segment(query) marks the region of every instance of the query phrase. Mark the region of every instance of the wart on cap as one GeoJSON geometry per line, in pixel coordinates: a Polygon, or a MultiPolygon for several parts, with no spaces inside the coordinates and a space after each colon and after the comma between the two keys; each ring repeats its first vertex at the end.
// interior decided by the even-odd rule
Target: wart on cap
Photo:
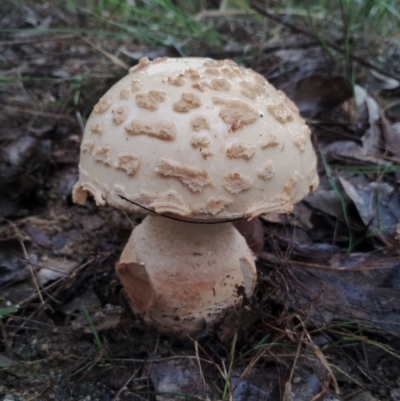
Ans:
{"type": "Polygon", "coordinates": [[[146,122],[138,120],[132,120],[128,125],[124,127],[125,132],[129,135],[145,135],[163,140],[169,141],[175,139],[176,135],[176,127],[172,122],[162,120],[154,122],[146,122]]]}
{"type": "Polygon", "coordinates": [[[188,165],[184,165],[174,160],[163,157],[159,159],[159,163],[155,171],[162,176],[166,177],[170,177],[178,179],[182,184],[188,187],[191,191],[196,192],[201,192],[204,186],[211,185],[211,181],[209,177],[208,171],[205,169],[192,166],[188,165]]]}

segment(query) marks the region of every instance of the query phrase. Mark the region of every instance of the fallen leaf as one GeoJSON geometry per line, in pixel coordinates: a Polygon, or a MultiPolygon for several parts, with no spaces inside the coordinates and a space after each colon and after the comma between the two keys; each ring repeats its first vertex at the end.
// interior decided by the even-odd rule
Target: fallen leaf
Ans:
{"type": "Polygon", "coordinates": [[[355,205],[360,216],[370,233],[379,238],[383,241],[388,248],[393,249],[398,248],[398,243],[395,239],[396,233],[396,227],[400,219],[400,200],[395,190],[387,183],[371,182],[361,187],[357,187],[342,177],[338,177],[346,193],[355,205]]]}
{"type": "Polygon", "coordinates": [[[334,321],[358,320],[360,325],[372,331],[390,333],[397,336],[400,329],[400,294],[399,289],[378,287],[379,283],[371,286],[372,279],[365,276],[371,271],[331,271],[292,264],[289,269],[294,276],[289,278],[291,291],[287,292],[286,287],[287,283],[283,284],[282,290],[289,296],[291,309],[297,311],[301,308],[306,308],[313,326],[318,327],[325,324],[329,324],[334,321]],[[311,309],[307,309],[311,305],[311,309]]]}
{"type": "Polygon", "coordinates": [[[357,143],[353,141],[347,141],[343,140],[333,142],[323,147],[322,150],[325,154],[335,158],[341,160],[347,159],[361,161],[364,165],[366,161],[367,162],[380,165],[389,165],[390,163],[376,156],[357,143]]]}
{"type": "Polygon", "coordinates": [[[193,397],[215,399],[209,388],[203,381],[197,364],[191,359],[183,357],[179,359],[153,362],[149,361],[147,367],[156,392],[160,393],[157,397],[157,401],[176,401],[175,394],[186,395],[193,397]]]}
{"type": "Polygon", "coordinates": [[[231,374],[230,383],[233,390],[233,401],[256,401],[260,400],[277,401],[281,401],[281,369],[274,367],[267,367],[261,370],[255,369],[241,378],[243,371],[239,369],[234,369],[231,374]]]}
{"type": "Polygon", "coordinates": [[[379,83],[378,85],[378,89],[388,90],[392,90],[398,88],[400,85],[400,81],[394,78],[390,77],[387,76],[378,72],[373,69],[370,69],[370,73],[377,79],[379,83]]]}
{"type": "Polygon", "coordinates": [[[397,160],[400,162],[400,122],[390,124],[388,120],[382,115],[383,131],[384,141],[385,139],[386,150],[390,152],[395,158],[397,160]]]}
{"type": "Polygon", "coordinates": [[[329,243],[317,242],[313,242],[307,232],[299,228],[290,229],[275,225],[268,225],[265,227],[266,237],[270,239],[268,241],[276,242],[286,249],[290,249],[293,255],[311,258],[314,260],[327,260],[335,253],[340,252],[340,248],[337,246],[329,243]]]}
{"type": "MultiPolygon", "coordinates": [[[[112,330],[118,330],[122,323],[123,319],[124,309],[120,306],[116,305],[106,304],[104,308],[87,308],[90,317],[92,322],[96,329],[100,333],[112,330]]],[[[71,329],[78,332],[82,331],[87,334],[92,334],[93,330],[85,314],[81,312],[77,317],[71,324],[71,329]]]]}
{"type": "Polygon", "coordinates": [[[382,134],[380,124],[380,108],[378,102],[363,87],[356,85],[355,88],[355,96],[357,107],[360,108],[365,107],[368,115],[368,120],[369,126],[361,138],[362,146],[366,154],[381,155],[383,147],[382,134]]]}
{"type": "MultiPolygon", "coordinates": [[[[3,285],[12,281],[19,281],[23,280],[29,276],[30,272],[28,264],[25,259],[25,257],[19,240],[11,238],[11,239],[0,240],[0,285],[3,285]]],[[[24,244],[31,262],[34,264],[38,261],[36,255],[32,253],[30,243],[26,240],[24,244]]]]}
{"type": "MultiPolygon", "coordinates": [[[[339,219],[343,219],[343,206],[341,201],[336,192],[333,190],[324,189],[319,187],[315,192],[308,194],[304,201],[312,207],[317,210],[319,210],[331,216],[335,217],[339,219]]],[[[346,203],[349,201],[346,197],[346,203]]]]}
{"type": "Polygon", "coordinates": [[[294,101],[299,109],[301,114],[306,117],[312,118],[325,111],[331,110],[339,105],[352,96],[352,90],[351,83],[343,77],[338,76],[333,78],[326,78],[320,75],[312,75],[302,79],[295,84],[283,88],[283,89],[290,99],[294,101]]]}
{"type": "Polygon", "coordinates": [[[28,226],[26,230],[30,236],[33,240],[35,242],[39,245],[46,247],[51,247],[51,242],[47,235],[42,232],[39,228],[31,226],[28,226]]]}
{"type": "Polygon", "coordinates": [[[255,257],[258,258],[262,251],[264,246],[264,232],[263,227],[261,221],[257,218],[247,221],[249,220],[240,220],[233,222],[233,225],[240,233],[245,239],[249,247],[252,251],[255,257]]]}
{"type": "Polygon", "coordinates": [[[37,273],[37,279],[39,283],[43,286],[49,282],[58,279],[68,276],[72,272],[80,265],[76,263],[63,258],[48,258],[45,260],[41,260],[39,264],[39,270],[37,273]]]}
{"type": "Polygon", "coordinates": [[[293,226],[308,230],[312,230],[314,226],[311,220],[313,215],[312,209],[303,202],[294,205],[292,213],[288,215],[284,214],[275,213],[271,213],[264,215],[260,216],[261,219],[272,223],[283,224],[289,224],[293,226]]]}
{"type": "MultiPolygon", "coordinates": [[[[383,132],[383,136],[385,143],[386,149],[393,157],[396,162],[400,164],[400,124],[399,122],[391,124],[389,122],[383,114],[381,116],[383,132]]],[[[400,182],[400,171],[395,173],[396,182],[399,184],[400,182]]]]}

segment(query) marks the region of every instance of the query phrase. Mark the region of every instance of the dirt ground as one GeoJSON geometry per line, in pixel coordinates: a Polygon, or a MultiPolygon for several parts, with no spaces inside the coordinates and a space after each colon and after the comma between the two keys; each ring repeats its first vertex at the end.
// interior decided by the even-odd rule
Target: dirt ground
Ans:
{"type": "Polygon", "coordinates": [[[212,18],[213,27],[227,42],[218,52],[197,41],[183,46],[145,45],[82,12],[72,12],[54,3],[5,1],[0,8],[0,314],[0,401],[52,400],[229,400],[307,401],[311,400],[400,401],[400,194],[400,44],[392,39],[359,38],[350,67],[338,40],[332,39],[338,61],[334,62],[319,41],[295,20],[289,27],[285,18],[251,14],[212,18]],[[222,324],[206,328],[195,338],[161,334],[145,325],[134,312],[113,269],[133,227],[142,217],[95,205],[90,199],[84,207],[72,203],[71,190],[78,177],[80,144],[84,124],[98,98],[140,58],[165,56],[209,56],[217,58],[233,58],[258,71],[295,101],[312,130],[321,183],[317,190],[296,206],[292,214],[263,216],[247,225],[246,239],[257,256],[258,282],[254,296],[240,309],[228,311],[222,324]],[[355,87],[347,79],[349,66],[355,76],[355,87]]]}

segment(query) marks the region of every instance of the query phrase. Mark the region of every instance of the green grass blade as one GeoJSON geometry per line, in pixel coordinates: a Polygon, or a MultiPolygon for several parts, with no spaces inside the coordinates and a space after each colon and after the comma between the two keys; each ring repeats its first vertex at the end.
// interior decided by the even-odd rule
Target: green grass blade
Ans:
{"type": "Polygon", "coordinates": [[[5,316],[9,314],[11,314],[17,312],[19,308],[19,305],[14,305],[12,306],[0,308],[0,319],[5,316]]]}
{"type": "Polygon", "coordinates": [[[99,336],[97,330],[89,313],[85,305],[83,305],[83,310],[91,328],[95,341],[96,344],[100,350],[103,350],[103,346],[99,336]]]}

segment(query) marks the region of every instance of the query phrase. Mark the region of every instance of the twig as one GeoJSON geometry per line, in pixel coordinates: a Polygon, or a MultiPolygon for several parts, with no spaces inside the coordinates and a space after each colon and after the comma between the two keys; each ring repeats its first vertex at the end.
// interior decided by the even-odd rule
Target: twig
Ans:
{"type": "MultiPolygon", "coordinates": [[[[70,272],[68,276],[62,277],[52,282],[43,288],[46,292],[60,284],[63,281],[68,277],[69,278],[76,276],[78,272],[82,270],[84,268],[89,265],[93,262],[92,258],[81,265],[77,267],[74,271],[70,272]]],[[[23,305],[28,303],[30,302],[38,296],[35,292],[33,295],[31,295],[23,300],[19,302],[19,305],[23,305]]]]}
{"type": "Polygon", "coordinates": [[[289,378],[288,379],[285,384],[285,389],[283,399],[284,401],[288,401],[290,397],[291,391],[291,384],[293,377],[295,368],[300,354],[301,348],[303,344],[304,334],[305,336],[306,329],[304,326],[301,335],[299,342],[298,340],[298,345],[293,364],[291,369],[289,378]]]}
{"type": "Polygon", "coordinates": [[[44,305],[44,300],[36,278],[36,275],[31,261],[28,254],[24,243],[23,238],[18,228],[13,222],[9,221],[9,223],[13,228],[15,232],[17,240],[19,242],[24,255],[25,260],[29,263],[28,264],[31,276],[36,290],[40,300],[41,304],[44,305]]]}
{"type": "MultiPolygon", "coordinates": [[[[336,394],[339,395],[340,393],[340,389],[338,383],[329,363],[319,347],[313,343],[312,339],[308,332],[306,332],[306,336],[308,340],[314,354],[318,360],[321,364],[323,366],[327,369],[329,376],[332,381],[336,394]]],[[[304,331],[306,331],[306,328],[303,321],[301,320],[299,315],[299,320],[301,321],[304,326],[304,331]]],[[[325,390],[325,392],[327,388],[326,386],[325,390]]],[[[318,398],[313,397],[316,399],[318,398]]]]}
{"type": "Polygon", "coordinates": [[[203,387],[205,390],[207,386],[206,383],[202,369],[199,356],[198,346],[198,342],[196,340],[194,343],[195,347],[195,351],[196,359],[198,365],[199,371],[203,383],[203,387]]]}
{"type": "MultiPolygon", "coordinates": [[[[196,356],[190,355],[176,355],[174,356],[168,357],[155,359],[151,359],[151,362],[162,362],[170,360],[185,359],[193,359],[197,360],[198,359],[196,356]]],[[[124,358],[113,358],[113,361],[128,362],[146,362],[146,360],[144,359],[124,358]]],[[[199,358],[200,361],[214,366],[214,368],[216,364],[214,361],[205,359],[203,358],[199,358]]]]}
{"type": "Polygon", "coordinates": [[[6,355],[10,355],[11,353],[11,348],[10,343],[8,340],[7,332],[6,331],[3,323],[0,319],[0,329],[2,336],[6,355]]]}
{"type": "MultiPolygon", "coordinates": [[[[151,359],[147,361],[149,364],[149,368],[147,369],[149,377],[150,375],[151,377],[151,372],[153,367],[153,363],[156,362],[152,359],[151,359]]],[[[157,354],[158,349],[159,345],[160,335],[158,335],[154,351],[152,352],[155,354],[157,354]]]]}
{"type": "Polygon", "coordinates": [[[155,354],[157,353],[159,344],[160,337],[158,334],[156,344],[155,346],[154,353],[155,354]]]}
{"type": "Polygon", "coordinates": [[[344,370],[340,368],[340,367],[333,364],[330,364],[331,368],[335,369],[338,372],[346,377],[360,388],[366,391],[367,391],[367,387],[363,384],[355,379],[348,373],[344,370]]]}
{"type": "Polygon", "coordinates": [[[250,362],[243,371],[236,382],[232,389],[232,391],[233,393],[237,386],[241,381],[248,373],[259,360],[260,358],[264,356],[264,355],[267,351],[267,349],[260,349],[258,353],[250,362]]]}
{"type": "Polygon", "coordinates": [[[141,365],[140,367],[136,369],[126,382],[124,384],[117,392],[113,398],[112,401],[116,401],[122,392],[128,385],[133,379],[139,371],[141,369],[141,365]]]}

